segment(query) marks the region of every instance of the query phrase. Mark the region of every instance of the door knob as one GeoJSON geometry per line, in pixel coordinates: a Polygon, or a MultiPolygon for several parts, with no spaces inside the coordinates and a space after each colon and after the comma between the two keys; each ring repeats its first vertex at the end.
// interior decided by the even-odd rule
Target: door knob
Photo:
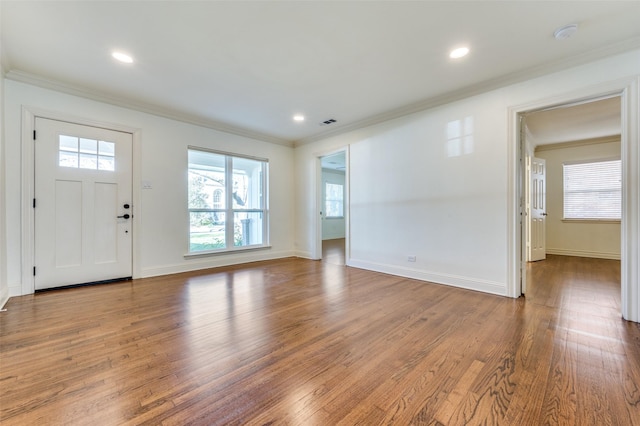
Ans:
{"type": "Polygon", "coordinates": [[[121,218],[128,219],[130,218],[130,215],[129,214],[125,214],[121,216],[117,216],[117,218],[121,218]]]}
{"type": "Polygon", "coordinates": [[[542,213],[543,216],[547,216],[547,213],[542,213]]]}

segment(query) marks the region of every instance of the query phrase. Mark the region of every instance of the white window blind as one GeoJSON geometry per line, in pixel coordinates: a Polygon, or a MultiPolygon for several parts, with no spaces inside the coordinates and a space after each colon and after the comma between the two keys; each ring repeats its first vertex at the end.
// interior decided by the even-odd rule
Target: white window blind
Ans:
{"type": "Polygon", "coordinates": [[[573,219],[621,220],[621,160],[616,160],[578,163],[563,165],[564,187],[564,219],[573,219]]]}

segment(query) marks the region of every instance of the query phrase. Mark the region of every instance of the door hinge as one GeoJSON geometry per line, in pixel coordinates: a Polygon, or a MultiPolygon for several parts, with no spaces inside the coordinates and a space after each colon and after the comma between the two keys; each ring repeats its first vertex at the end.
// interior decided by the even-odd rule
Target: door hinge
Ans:
{"type": "Polygon", "coordinates": [[[33,276],[36,276],[36,268],[34,265],[33,270],[33,276]]]}
{"type": "Polygon", "coordinates": [[[33,140],[36,140],[36,130],[34,130],[33,133],[33,140]]]}
{"type": "Polygon", "coordinates": [[[36,208],[36,200],[34,197],[33,202],[33,208],[36,208]]]}

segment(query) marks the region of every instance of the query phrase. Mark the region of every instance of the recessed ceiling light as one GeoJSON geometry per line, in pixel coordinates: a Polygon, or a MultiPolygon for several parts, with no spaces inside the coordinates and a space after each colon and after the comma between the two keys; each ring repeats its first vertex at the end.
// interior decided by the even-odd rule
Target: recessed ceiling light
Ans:
{"type": "Polygon", "coordinates": [[[299,114],[295,115],[294,114],[293,119],[294,121],[301,122],[305,120],[305,117],[303,115],[299,114]]]}
{"type": "Polygon", "coordinates": [[[578,26],[577,24],[570,24],[557,29],[554,33],[554,35],[555,39],[560,40],[567,39],[577,32],[578,26]]]}
{"type": "Polygon", "coordinates": [[[131,56],[121,52],[112,52],[112,57],[121,62],[126,63],[133,63],[133,59],[131,56]]]}
{"type": "Polygon", "coordinates": [[[465,47],[461,47],[455,49],[450,52],[449,57],[453,59],[457,59],[466,56],[469,52],[469,48],[465,47]]]}

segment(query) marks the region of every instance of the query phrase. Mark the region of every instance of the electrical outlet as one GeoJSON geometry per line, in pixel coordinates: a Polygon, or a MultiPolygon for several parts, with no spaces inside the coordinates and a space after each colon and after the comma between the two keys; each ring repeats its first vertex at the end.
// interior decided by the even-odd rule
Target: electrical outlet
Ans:
{"type": "Polygon", "coordinates": [[[409,261],[407,262],[416,262],[416,257],[415,255],[412,255],[408,256],[407,260],[409,261]]]}

